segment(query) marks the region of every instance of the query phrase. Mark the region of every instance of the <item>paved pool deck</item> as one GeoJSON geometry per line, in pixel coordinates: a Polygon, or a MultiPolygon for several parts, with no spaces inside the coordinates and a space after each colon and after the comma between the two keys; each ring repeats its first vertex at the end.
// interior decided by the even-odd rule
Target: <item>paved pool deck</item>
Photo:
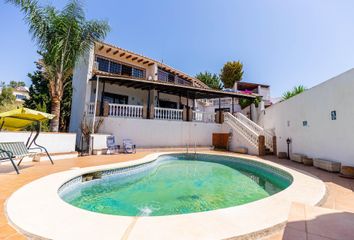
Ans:
{"type": "MultiPolygon", "coordinates": [[[[288,222],[284,230],[266,238],[271,240],[282,239],[306,239],[310,240],[333,239],[354,239],[354,232],[353,228],[354,224],[354,180],[341,178],[336,174],[330,173],[311,167],[306,166],[286,160],[280,160],[273,156],[267,156],[259,159],[266,162],[269,161],[277,163],[302,172],[311,174],[316,176],[326,183],[328,191],[328,197],[321,207],[314,207],[308,206],[298,203],[293,203],[289,215],[288,222]]],[[[70,169],[74,167],[87,167],[134,160],[142,158],[153,151],[144,151],[131,155],[121,154],[117,156],[90,156],[56,161],[54,166],[47,161],[37,163],[33,162],[26,162],[21,167],[21,175],[16,175],[11,166],[7,164],[0,165],[0,239],[26,239],[23,235],[19,233],[8,224],[4,211],[4,205],[7,198],[20,187],[34,180],[50,174],[70,169]]],[[[24,199],[24,204],[30,204],[24,199]]],[[[243,155],[233,154],[236,156],[245,156],[243,155]]]]}

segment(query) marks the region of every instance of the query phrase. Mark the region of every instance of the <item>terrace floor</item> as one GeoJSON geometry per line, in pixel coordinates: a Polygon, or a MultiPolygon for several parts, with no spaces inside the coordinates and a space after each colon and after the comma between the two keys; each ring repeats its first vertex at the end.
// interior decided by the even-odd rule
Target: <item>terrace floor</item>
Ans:
{"type": "MultiPolygon", "coordinates": [[[[271,161],[316,176],[325,182],[328,189],[328,197],[321,207],[313,207],[298,203],[293,203],[292,207],[289,213],[288,223],[283,231],[266,238],[268,240],[278,240],[282,239],[299,240],[345,240],[354,239],[354,232],[353,228],[354,224],[354,180],[337,177],[337,174],[329,173],[312,167],[306,166],[287,160],[280,160],[273,156],[267,156],[261,159],[265,161],[271,161]]],[[[8,224],[4,211],[4,205],[7,198],[15,191],[22,186],[38,178],[57,172],[63,171],[75,167],[86,167],[126,161],[138,159],[152,152],[153,151],[145,151],[130,155],[125,154],[105,156],[90,156],[56,161],[54,166],[47,161],[39,162],[26,162],[21,165],[21,174],[17,175],[13,170],[12,166],[7,164],[0,165],[0,239],[8,240],[21,239],[26,239],[23,235],[19,233],[8,224]]],[[[29,203],[24,200],[24,204],[31,204],[29,203]]]]}

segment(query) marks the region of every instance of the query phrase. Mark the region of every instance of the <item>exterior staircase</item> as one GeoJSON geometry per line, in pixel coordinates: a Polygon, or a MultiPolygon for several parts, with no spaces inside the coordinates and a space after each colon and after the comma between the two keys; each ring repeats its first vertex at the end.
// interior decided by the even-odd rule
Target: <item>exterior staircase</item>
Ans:
{"type": "Polygon", "coordinates": [[[241,113],[236,113],[233,115],[227,112],[224,115],[224,124],[226,124],[238,134],[242,136],[252,147],[258,149],[259,155],[267,154],[271,154],[276,152],[276,146],[274,146],[274,134],[269,131],[264,129],[241,113]],[[262,152],[259,148],[263,148],[262,152]]]}

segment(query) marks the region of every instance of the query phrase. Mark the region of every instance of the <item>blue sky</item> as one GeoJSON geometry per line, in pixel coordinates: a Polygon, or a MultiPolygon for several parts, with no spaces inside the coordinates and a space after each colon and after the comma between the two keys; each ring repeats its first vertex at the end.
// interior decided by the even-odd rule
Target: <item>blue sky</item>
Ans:
{"type": "MultiPolygon", "coordinates": [[[[225,62],[231,60],[243,61],[245,74],[243,81],[257,82],[271,85],[272,97],[279,96],[285,91],[299,84],[311,87],[353,67],[354,63],[354,1],[348,0],[266,0],[174,0],[151,0],[147,1],[135,0],[124,1],[104,0],[84,0],[87,17],[108,20],[112,29],[106,39],[107,42],[156,59],[192,75],[205,70],[218,73],[225,62]]],[[[33,62],[37,60],[36,47],[30,36],[22,15],[16,8],[1,1],[0,6],[0,46],[1,50],[0,67],[0,81],[23,80],[30,84],[26,74],[36,69],[33,62]]],[[[62,7],[67,1],[58,0],[56,1],[39,1],[43,4],[54,3],[55,6],[62,7]]]]}

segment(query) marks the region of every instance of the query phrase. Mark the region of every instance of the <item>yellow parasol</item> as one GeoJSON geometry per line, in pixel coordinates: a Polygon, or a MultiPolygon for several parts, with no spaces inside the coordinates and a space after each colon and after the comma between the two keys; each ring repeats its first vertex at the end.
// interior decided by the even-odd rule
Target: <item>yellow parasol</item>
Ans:
{"type": "Polygon", "coordinates": [[[0,130],[9,130],[16,131],[20,130],[33,123],[34,122],[40,122],[48,119],[52,119],[55,117],[54,115],[38,111],[22,107],[20,108],[9,111],[1,113],[0,114],[0,130]]]}

